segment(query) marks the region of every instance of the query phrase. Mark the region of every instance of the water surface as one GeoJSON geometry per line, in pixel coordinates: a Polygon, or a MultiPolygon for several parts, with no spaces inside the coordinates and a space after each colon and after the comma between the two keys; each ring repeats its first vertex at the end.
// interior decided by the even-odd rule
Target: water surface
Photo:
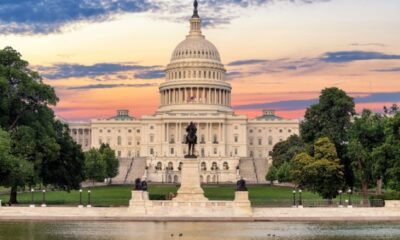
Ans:
{"type": "Polygon", "coordinates": [[[357,240],[361,239],[366,240],[400,240],[400,223],[384,223],[380,224],[372,223],[305,223],[271,222],[220,223],[202,222],[125,222],[41,222],[28,221],[30,222],[0,222],[0,240],[119,240],[162,240],[166,239],[215,240],[269,240],[269,239],[280,240],[357,240]]]}

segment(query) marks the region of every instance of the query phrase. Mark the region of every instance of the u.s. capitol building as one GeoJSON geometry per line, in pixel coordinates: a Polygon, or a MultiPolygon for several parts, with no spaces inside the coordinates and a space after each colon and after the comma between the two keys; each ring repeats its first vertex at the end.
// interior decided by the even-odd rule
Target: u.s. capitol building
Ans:
{"type": "Polygon", "coordinates": [[[108,119],[93,119],[87,122],[69,122],[71,136],[81,145],[84,151],[94,148],[99,148],[101,144],[108,143],[115,151],[120,160],[119,175],[112,181],[122,183],[131,183],[135,178],[146,176],[148,181],[159,182],[180,182],[180,165],[188,147],[184,144],[187,125],[192,121],[196,124],[197,128],[198,143],[196,148],[199,164],[201,181],[207,183],[235,182],[239,175],[251,182],[264,183],[271,151],[275,144],[299,132],[299,120],[287,120],[276,116],[274,110],[263,110],[261,116],[251,119],[244,115],[235,115],[231,105],[231,97],[232,89],[231,85],[226,79],[226,71],[216,47],[201,34],[201,19],[198,14],[196,5],[194,13],[190,20],[190,31],[185,40],[178,44],[172,54],[171,60],[166,69],[166,80],[159,86],[160,98],[160,104],[157,111],[152,116],[143,116],[137,119],[129,115],[128,110],[118,110],[117,115],[108,119]]]}

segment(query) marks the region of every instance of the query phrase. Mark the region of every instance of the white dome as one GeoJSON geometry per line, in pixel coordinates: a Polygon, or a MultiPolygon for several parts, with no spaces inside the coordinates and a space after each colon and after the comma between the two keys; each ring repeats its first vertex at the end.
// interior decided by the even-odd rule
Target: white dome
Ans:
{"type": "Polygon", "coordinates": [[[171,59],[171,61],[182,59],[191,58],[209,59],[214,60],[219,62],[221,61],[219,53],[217,49],[211,42],[207,40],[202,36],[189,36],[177,46],[173,52],[171,59]]]}

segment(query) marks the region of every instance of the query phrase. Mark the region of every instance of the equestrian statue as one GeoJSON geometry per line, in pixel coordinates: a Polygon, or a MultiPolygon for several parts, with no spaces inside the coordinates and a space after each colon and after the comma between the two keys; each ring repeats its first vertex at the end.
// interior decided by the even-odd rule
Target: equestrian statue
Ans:
{"type": "Polygon", "coordinates": [[[186,144],[188,144],[188,154],[184,156],[186,157],[184,158],[197,158],[194,153],[195,153],[195,146],[197,143],[197,137],[196,132],[197,134],[197,129],[194,123],[192,122],[190,122],[186,129],[187,134],[186,137],[186,144]]]}

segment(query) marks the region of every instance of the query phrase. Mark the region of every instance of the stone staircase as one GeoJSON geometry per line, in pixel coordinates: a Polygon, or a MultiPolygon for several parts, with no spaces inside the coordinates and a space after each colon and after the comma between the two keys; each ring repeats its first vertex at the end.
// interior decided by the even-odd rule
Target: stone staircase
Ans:
{"type": "Polygon", "coordinates": [[[255,167],[255,162],[253,158],[249,157],[243,158],[245,157],[239,159],[239,175],[245,179],[247,183],[258,183],[257,173],[256,172],[255,167]]]}
{"type": "Polygon", "coordinates": [[[132,165],[134,159],[132,158],[119,158],[119,172],[117,176],[111,180],[115,184],[122,184],[126,183],[126,177],[128,172],[132,165]]]}
{"type": "Polygon", "coordinates": [[[125,181],[125,183],[129,184],[133,184],[136,178],[141,178],[144,176],[146,164],[146,158],[144,157],[135,157],[133,160],[131,167],[128,170],[126,174],[125,181]]]}
{"type": "Polygon", "coordinates": [[[267,181],[265,179],[265,177],[268,171],[268,158],[255,158],[254,160],[256,172],[257,177],[258,181],[258,183],[267,183],[267,181]]]}

